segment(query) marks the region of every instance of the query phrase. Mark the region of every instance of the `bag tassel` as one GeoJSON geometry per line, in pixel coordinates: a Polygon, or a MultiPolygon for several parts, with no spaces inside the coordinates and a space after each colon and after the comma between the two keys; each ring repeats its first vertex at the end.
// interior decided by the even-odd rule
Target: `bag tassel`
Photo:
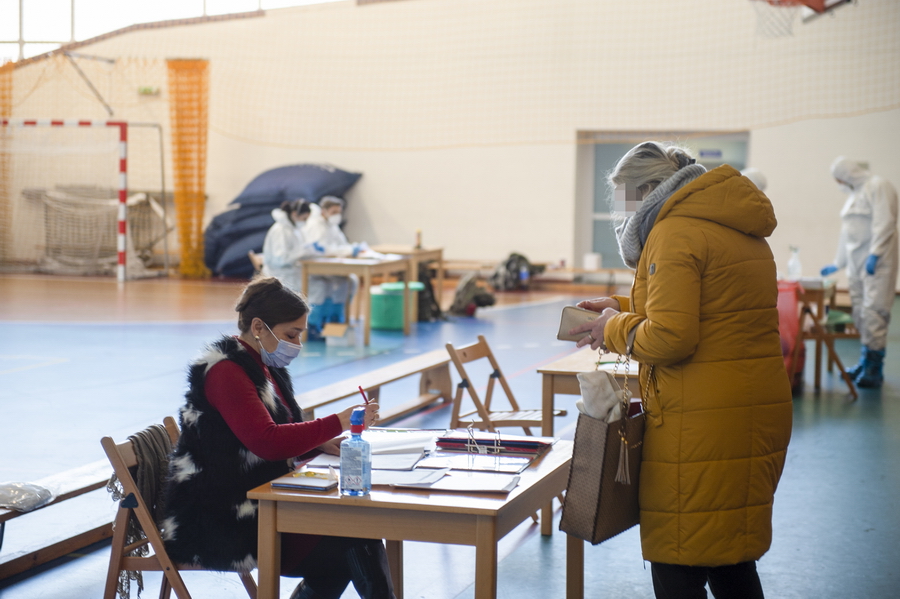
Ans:
{"type": "Polygon", "coordinates": [[[628,450],[628,444],[624,434],[620,434],[620,450],[617,473],[614,481],[620,483],[627,485],[631,484],[629,463],[628,450]]]}

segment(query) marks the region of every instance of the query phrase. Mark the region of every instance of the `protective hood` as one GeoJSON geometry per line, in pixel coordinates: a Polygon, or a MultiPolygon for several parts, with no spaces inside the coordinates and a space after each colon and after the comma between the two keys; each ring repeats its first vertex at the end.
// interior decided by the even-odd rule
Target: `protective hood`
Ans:
{"type": "Polygon", "coordinates": [[[778,224],[769,198],[731,166],[723,165],[710,171],[684,186],[674,194],[661,209],[656,222],[669,217],[687,217],[709,220],[747,234],[762,238],[770,236],[778,224]]]}
{"type": "Polygon", "coordinates": [[[277,209],[272,210],[271,215],[275,222],[279,224],[294,227],[296,226],[290,219],[287,213],[279,208],[275,208],[277,209]]]}
{"type": "Polygon", "coordinates": [[[831,173],[833,177],[848,184],[856,191],[863,186],[870,176],[869,171],[857,161],[843,157],[838,157],[831,166],[831,173]]]}

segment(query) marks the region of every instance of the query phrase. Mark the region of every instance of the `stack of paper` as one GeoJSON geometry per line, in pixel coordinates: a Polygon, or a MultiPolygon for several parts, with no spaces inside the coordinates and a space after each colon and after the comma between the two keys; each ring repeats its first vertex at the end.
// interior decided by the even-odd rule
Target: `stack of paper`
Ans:
{"type": "Polygon", "coordinates": [[[489,454],[493,453],[503,455],[537,455],[549,448],[554,442],[554,438],[503,434],[480,431],[468,430],[466,431],[451,431],[439,437],[436,442],[437,447],[442,450],[489,454]]]}

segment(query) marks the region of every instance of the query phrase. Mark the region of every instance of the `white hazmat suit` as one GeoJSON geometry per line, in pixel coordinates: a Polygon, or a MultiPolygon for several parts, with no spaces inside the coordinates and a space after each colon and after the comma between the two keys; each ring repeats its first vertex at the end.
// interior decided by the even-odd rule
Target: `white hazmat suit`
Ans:
{"type": "Polygon", "coordinates": [[[841,211],[842,227],[835,263],[836,268],[847,268],[854,323],[860,333],[862,344],[872,350],[880,351],[885,349],[891,309],[894,301],[898,267],[898,198],[895,188],[883,178],[871,175],[859,162],[841,157],[832,164],[831,173],[836,179],[850,185],[850,193],[841,211]],[[867,273],[867,264],[870,260],[875,263],[874,274],[867,273]]]}
{"type": "Polygon", "coordinates": [[[273,210],[271,214],[275,222],[270,228],[266,235],[263,246],[263,255],[264,261],[263,274],[276,277],[288,288],[299,293],[301,289],[302,277],[302,267],[300,260],[320,253],[315,248],[313,243],[307,241],[303,232],[303,222],[293,223],[285,211],[278,208],[273,210]]]}

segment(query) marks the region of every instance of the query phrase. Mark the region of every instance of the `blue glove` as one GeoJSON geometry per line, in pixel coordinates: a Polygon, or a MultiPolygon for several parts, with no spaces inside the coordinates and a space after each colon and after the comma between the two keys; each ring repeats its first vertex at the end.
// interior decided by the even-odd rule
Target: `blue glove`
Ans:
{"type": "Polygon", "coordinates": [[[828,276],[836,272],[839,268],[835,265],[827,265],[821,269],[820,274],[822,277],[828,276]]]}
{"type": "Polygon", "coordinates": [[[875,274],[876,267],[879,257],[873,254],[870,254],[867,259],[865,267],[866,271],[870,276],[875,274]]]}
{"type": "Polygon", "coordinates": [[[352,253],[352,258],[356,258],[362,250],[361,246],[357,243],[358,244],[353,244],[352,253]]]}
{"type": "Polygon", "coordinates": [[[314,242],[312,245],[313,249],[318,252],[324,254],[325,252],[325,248],[318,242],[314,242]]]}

